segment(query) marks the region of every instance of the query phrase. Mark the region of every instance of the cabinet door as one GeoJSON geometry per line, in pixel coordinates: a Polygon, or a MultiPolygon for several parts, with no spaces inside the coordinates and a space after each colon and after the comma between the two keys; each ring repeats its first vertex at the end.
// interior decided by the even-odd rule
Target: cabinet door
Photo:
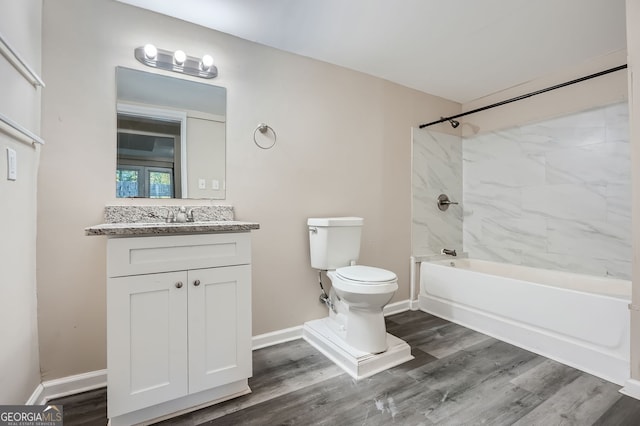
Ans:
{"type": "Polygon", "coordinates": [[[108,374],[108,402],[109,418],[167,401],[186,395],[188,390],[187,373],[187,272],[177,272],[110,278],[107,284],[107,298],[108,320],[107,328],[108,374]]]}
{"type": "Polygon", "coordinates": [[[250,377],[252,373],[251,342],[251,272],[250,265],[235,266],[195,270],[188,271],[189,291],[188,295],[189,317],[189,392],[193,393],[250,377]]]}

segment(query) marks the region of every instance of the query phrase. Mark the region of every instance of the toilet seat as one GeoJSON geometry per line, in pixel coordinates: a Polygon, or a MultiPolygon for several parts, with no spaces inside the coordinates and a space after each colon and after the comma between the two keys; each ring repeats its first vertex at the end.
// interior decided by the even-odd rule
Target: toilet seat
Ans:
{"type": "Polygon", "coordinates": [[[361,265],[354,265],[336,269],[336,274],[342,281],[352,282],[356,284],[373,285],[384,284],[398,280],[396,274],[391,271],[379,268],[361,265]]]}
{"type": "Polygon", "coordinates": [[[355,294],[368,294],[372,295],[377,294],[379,295],[388,293],[393,294],[398,288],[397,281],[397,277],[393,272],[383,269],[359,265],[339,268],[334,271],[330,271],[328,274],[332,281],[332,285],[338,290],[355,294]]]}

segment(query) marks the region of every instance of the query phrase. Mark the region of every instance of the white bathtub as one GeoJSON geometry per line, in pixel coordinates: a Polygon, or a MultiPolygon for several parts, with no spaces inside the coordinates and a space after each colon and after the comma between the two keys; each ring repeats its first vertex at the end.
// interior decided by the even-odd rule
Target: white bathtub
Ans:
{"type": "Polygon", "coordinates": [[[579,369],[620,385],[629,378],[630,317],[628,307],[631,297],[631,281],[580,275],[470,259],[450,258],[446,260],[420,263],[420,308],[427,312],[579,369]]]}

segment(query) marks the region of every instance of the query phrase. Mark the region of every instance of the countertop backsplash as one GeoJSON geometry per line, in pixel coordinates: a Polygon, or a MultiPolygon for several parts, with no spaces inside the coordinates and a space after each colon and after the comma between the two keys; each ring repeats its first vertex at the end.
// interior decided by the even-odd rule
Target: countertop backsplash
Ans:
{"type": "MultiPolygon", "coordinates": [[[[181,206],[177,205],[163,206],[119,206],[114,205],[105,207],[104,219],[105,223],[158,223],[165,222],[170,210],[175,214],[181,206]]],[[[211,206],[195,206],[183,205],[188,210],[193,209],[194,221],[198,222],[203,221],[234,221],[234,210],[232,206],[217,205],[211,206]]]]}

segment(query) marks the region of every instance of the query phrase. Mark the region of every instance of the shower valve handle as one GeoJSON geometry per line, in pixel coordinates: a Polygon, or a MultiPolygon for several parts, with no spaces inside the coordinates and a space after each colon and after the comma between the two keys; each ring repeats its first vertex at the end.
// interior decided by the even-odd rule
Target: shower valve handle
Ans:
{"type": "Polygon", "coordinates": [[[457,205],[460,203],[456,202],[450,201],[449,197],[445,194],[440,194],[437,199],[437,203],[438,207],[441,211],[445,211],[448,209],[449,205],[457,205]]]}

